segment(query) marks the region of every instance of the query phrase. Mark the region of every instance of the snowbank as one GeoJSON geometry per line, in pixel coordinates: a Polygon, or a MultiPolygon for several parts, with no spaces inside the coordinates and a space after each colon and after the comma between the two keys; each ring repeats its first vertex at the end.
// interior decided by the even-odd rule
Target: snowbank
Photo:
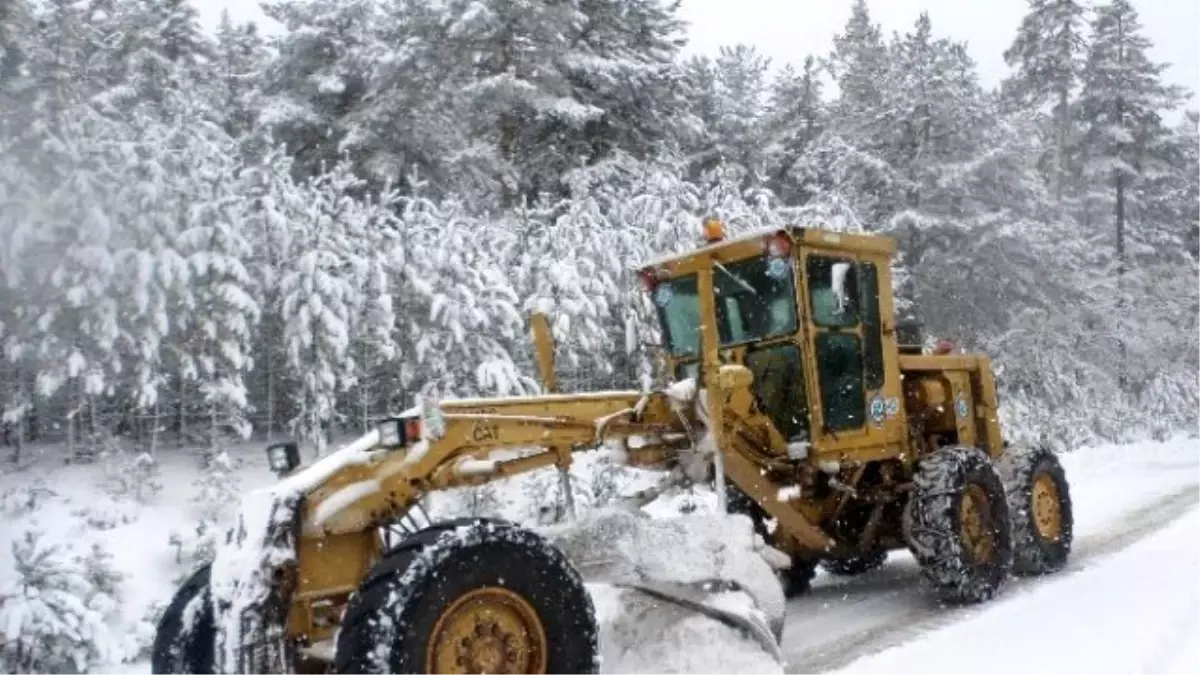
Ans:
{"type": "Polygon", "coordinates": [[[575,523],[544,528],[541,533],[566,553],[588,582],[597,606],[604,672],[782,672],[775,641],[782,632],[785,605],[781,586],[763,555],[749,517],[703,513],[656,519],[643,513],[614,509],[592,512],[575,523]],[[712,610],[728,612],[757,627],[755,631],[744,631],[688,607],[648,594],[640,588],[699,603],[712,610]]]}

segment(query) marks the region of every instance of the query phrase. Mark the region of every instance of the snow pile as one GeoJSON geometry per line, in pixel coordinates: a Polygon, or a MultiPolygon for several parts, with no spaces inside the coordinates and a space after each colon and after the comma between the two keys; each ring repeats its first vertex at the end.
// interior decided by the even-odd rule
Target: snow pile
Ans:
{"type": "Polygon", "coordinates": [[[627,510],[595,510],[576,523],[542,528],[541,533],[566,554],[588,582],[598,611],[604,672],[782,672],[773,644],[782,630],[784,607],[782,589],[763,554],[748,517],[707,513],[668,518],[654,518],[627,510]],[[744,632],[687,606],[690,602],[702,605],[712,612],[727,612],[758,629],[744,632]]]}

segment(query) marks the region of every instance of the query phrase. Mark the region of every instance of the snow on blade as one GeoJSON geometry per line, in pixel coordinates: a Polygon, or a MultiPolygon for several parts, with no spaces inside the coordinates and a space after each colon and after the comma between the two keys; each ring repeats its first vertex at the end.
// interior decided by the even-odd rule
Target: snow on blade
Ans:
{"type": "Polygon", "coordinates": [[[321,501],[318,505],[311,519],[311,526],[315,529],[322,527],[327,520],[357,501],[380,490],[380,483],[375,478],[350,484],[338,490],[321,501]]]}
{"type": "Polygon", "coordinates": [[[707,513],[667,518],[651,518],[643,513],[617,509],[593,511],[576,523],[546,527],[539,531],[568,556],[590,586],[600,622],[604,672],[782,672],[773,638],[782,631],[784,604],[782,590],[746,516],[707,513]],[[743,628],[736,628],[713,616],[722,613],[738,618],[743,628]],[[708,608],[706,613],[689,607],[694,603],[708,608]],[[656,592],[680,601],[665,601],[656,592]]]}
{"type": "Polygon", "coordinates": [[[294,495],[308,492],[345,467],[367,463],[373,455],[369,452],[379,444],[379,431],[375,429],[336,451],[327,455],[311,465],[285,478],[278,483],[265,489],[277,495],[294,495]]]}

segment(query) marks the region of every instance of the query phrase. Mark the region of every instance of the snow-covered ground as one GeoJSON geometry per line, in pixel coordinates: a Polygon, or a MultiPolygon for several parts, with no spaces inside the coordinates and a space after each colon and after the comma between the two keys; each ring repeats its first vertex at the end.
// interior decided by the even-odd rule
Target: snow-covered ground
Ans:
{"type": "Polygon", "coordinates": [[[1075,542],[1070,567],[1058,574],[1038,579],[1012,579],[999,598],[982,606],[959,608],[940,606],[927,594],[911,555],[894,551],[885,567],[857,578],[842,579],[819,575],[810,595],[790,601],[783,643],[789,672],[1085,672],[1166,672],[1176,656],[1195,672],[1200,661],[1185,658],[1196,650],[1200,597],[1196,593],[1200,540],[1196,507],[1200,501],[1200,441],[1180,436],[1169,441],[1087,448],[1062,455],[1075,508],[1075,542]]]}
{"type": "MultiPolygon", "coordinates": [[[[1013,580],[1000,598],[984,606],[962,609],[940,607],[932,601],[909,554],[894,552],[885,568],[850,580],[819,575],[810,594],[788,602],[783,647],[788,672],[969,671],[1083,671],[1102,665],[1104,672],[1180,672],[1196,664],[1200,608],[1196,571],[1199,565],[1200,442],[1182,436],[1168,441],[1080,449],[1064,456],[1076,512],[1076,548],[1070,569],[1039,580],[1013,580]]],[[[153,625],[143,620],[153,603],[166,603],[189,564],[176,562],[177,547],[169,542],[174,531],[187,543],[201,506],[194,502],[198,469],[194,455],[163,453],[160,493],[144,505],[115,499],[100,485],[103,466],[63,466],[60,454],[49,450],[31,466],[0,473],[0,583],[11,575],[12,543],[30,530],[42,533],[44,540],[82,554],[99,542],[113,555],[113,566],[122,573],[120,624],[112,627],[118,641],[103,672],[147,672],[148,662],[132,652],[140,634],[143,643],[153,625]],[[54,482],[37,486],[38,475],[54,475],[54,482]],[[32,510],[25,507],[31,493],[38,503],[32,510]]],[[[713,620],[700,617],[669,627],[678,638],[669,650],[652,641],[617,660],[630,670],[666,672],[762,672],[768,665],[751,641],[730,636],[728,629],[706,625],[713,620]]],[[[236,453],[245,459],[236,472],[236,481],[246,490],[272,482],[260,446],[236,453]]],[[[621,617],[621,595],[605,592],[596,597],[601,616],[621,617]]],[[[650,509],[659,517],[668,514],[682,499],[677,496],[650,509]]],[[[702,512],[709,502],[702,496],[690,500],[702,512]]]]}
{"type": "Polygon", "coordinates": [[[1059,580],[1017,592],[1007,601],[908,643],[859,660],[842,670],[847,673],[892,673],[914,671],[931,674],[988,673],[1195,673],[1200,667],[1200,521],[1200,513],[1192,502],[1183,516],[1122,551],[1082,564],[1084,568],[1059,580]]]}

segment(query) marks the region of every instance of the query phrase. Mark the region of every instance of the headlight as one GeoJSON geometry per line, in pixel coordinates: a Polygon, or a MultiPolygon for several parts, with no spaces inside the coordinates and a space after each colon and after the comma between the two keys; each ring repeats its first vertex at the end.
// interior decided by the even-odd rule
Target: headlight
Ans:
{"type": "Polygon", "coordinates": [[[404,446],[404,430],[400,419],[396,418],[383,420],[378,427],[381,446],[392,448],[404,446]]]}
{"type": "Polygon", "coordinates": [[[287,442],[272,445],[267,448],[268,463],[272,472],[280,476],[289,473],[299,465],[299,458],[298,445],[294,442],[287,442]]]}
{"type": "Polygon", "coordinates": [[[418,440],[421,436],[420,419],[413,417],[411,418],[389,418],[382,421],[378,426],[380,440],[379,445],[383,447],[395,449],[405,447],[410,443],[418,440]]]}

